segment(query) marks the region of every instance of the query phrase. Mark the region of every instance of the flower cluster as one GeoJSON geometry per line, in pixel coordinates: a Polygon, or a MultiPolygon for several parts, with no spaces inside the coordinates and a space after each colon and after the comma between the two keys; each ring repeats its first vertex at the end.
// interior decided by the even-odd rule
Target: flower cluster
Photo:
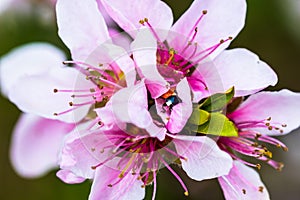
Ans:
{"type": "Polygon", "coordinates": [[[268,191],[256,172],[252,167],[260,169],[260,163],[265,162],[279,171],[284,165],[272,159],[272,153],[265,144],[278,146],[287,152],[287,147],[273,136],[286,134],[300,126],[300,111],[293,108],[300,106],[300,94],[285,90],[277,92],[259,92],[269,86],[274,86],[277,82],[276,73],[253,53],[245,49],[225,50],[244,26],[246,11],[246,2],[242,0],[195,0],[178,21],[173,24],[172,10],[160,0],[129,0],[125,3],[121,0],[57,0],[56,9],[59,36],[70,50],[73,60],[67,60],[62,52],[49,44],[37,43],[20,47],[1,59],[1,82],[2,92],[25,113],[21,117],[14,131],[11,154],[13,165],[19,174],[26,177],[36,177],[59,165],[58,177],[67,184],[80,183],[88,179],[93,180],[89,199],[144,199],[146,185],[153,185],[153,199],[155,198],[157,183],[156,177],[160,169],[164,167],[176,178],[183,188],[183,194],[188,195],[188,189],[183,181],[171,166],[178,165],[185,171],[190,178],[199,181],[207,179],[218,178],[226,199],[269,199],[268,191]],[[115,28],[111,29],[112,24],[126,31],[119,34],[115,28]],[[246,155],[251,158],[244,161],[246,155]]]}

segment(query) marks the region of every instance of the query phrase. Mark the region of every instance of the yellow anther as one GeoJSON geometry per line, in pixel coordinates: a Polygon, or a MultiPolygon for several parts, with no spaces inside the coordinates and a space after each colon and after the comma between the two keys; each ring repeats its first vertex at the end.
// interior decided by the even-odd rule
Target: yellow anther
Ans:
{"type": "Polygon", "coordinates": [[[257,169],[260,170],[261,169],[261,165],[260,164],[256,164],[257,169]]]}
{"type": "MultiPolygon", "coordinates": [[[[126,165],[122,171],[119,175],[118,177],[121,178],[123,178],[125,173],[131,165],[136,157],[137,157],[137,154],[133,154],[129,161],[128,161],[126,165]]],[[[142,149],[140,148],[135,151],[137,153],[142,149]]]]}
{"type": "Polygon", "coordinates": [[[188,191],[185,191],[184,194],[186,196],[190,195],[189,194],[188,191]]]}
{"type": "Polygon", "coordinates": [[[145,21],[143,20],[139,20],[139,23],[143,25],[144,25],[145,21]]]}
{"type": "Polygon", "coordinates": [[[169,51],[169,56],[170,56],[166,63],[165,64],[165,65],[169,65],[173,59],[175,54],[175,50],[171,48],[169,51]]]}

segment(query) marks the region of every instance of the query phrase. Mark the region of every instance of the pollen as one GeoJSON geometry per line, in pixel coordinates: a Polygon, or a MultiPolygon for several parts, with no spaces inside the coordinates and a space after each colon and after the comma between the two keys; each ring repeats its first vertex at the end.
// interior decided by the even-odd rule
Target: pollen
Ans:
{"type": "Polygon", "coordinates": [[[259,186],[259,190],[258,188],[259,192],[263,192],[264,188],[263,186],[259,186]]]}
{"type": "Polygon", "coordinates": [[[188,191],[185,191],[184,194],[185,196],[189,196],[189,195],[188,191]]]}
{"type": "Polygon", "coordinates": [[[257,169],[260,170],[261,169],[261,165],[260,164],[256,164],[257,169]]]}

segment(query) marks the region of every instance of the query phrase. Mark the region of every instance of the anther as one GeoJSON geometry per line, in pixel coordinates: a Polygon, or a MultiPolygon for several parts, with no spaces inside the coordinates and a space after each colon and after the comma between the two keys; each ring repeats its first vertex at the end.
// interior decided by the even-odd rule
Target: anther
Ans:
{"type": "Polygon", "coordinates": [[[73,106],[73,102],[69,102],[69,105],[72,106],[73,106]]]}
{"type": "Polygon", "coordinates": [[[260,164],[256,164],[257,169],[260,170],[261,169],[261,165],[260,164]]]}
{"type": "Polygon", "coordinates": [[[52,114],[55,116],[58,116],[58,114],[56,113],[52,114]]]}
{"type": "Polygon", "coordinates": [[[242,189],[243,194],[246,194],[246,190],[244,189],[242,189]]]}
{"type": "Polygon", "coordinates": [[[185,191],[184,194],[186,196],[190,195],[189,194],[188,191],[185,191]]]}
{"type": "Polygon", "coordinates": [[[143,25],[144,25],[145,21],[143,20],[139,20],[139,23],[143,25]]]}
{"type": "Polygon", "coordinates": [[[109,184],[106,186],[111,187],[112,187],[112,184],[109,184]]]}
{"type": "Polygon", "coordinates": [[[206,15],[204,14],[207,14],[208,11],[207,10],[203,10],[202,13],[202,14],[206,15]]]}
{"type": "Polygon", "coordinates": [[[279,164],[278,162],[278,167],[275,169],[280,172],[280,170],[281,172],[284,166],[284,164],[280,162],[279,164]]]}
{"type": "Polygon", "coordinates": [[[58,92],[58,89],[54,89],[53,92],[56,93],[58,92]]]}
{"type": "Polygon", "coordinates": [[[257,135],[256,133],[255,139],[258,140],[258,138],[262,136],[259,132],[257,135]]]}
{"type": "Polygon", "coordinates": [[[259,190],[258,188],[259,192],[263,192],[264,188],[263,186],[259,186],[259,190]]]}

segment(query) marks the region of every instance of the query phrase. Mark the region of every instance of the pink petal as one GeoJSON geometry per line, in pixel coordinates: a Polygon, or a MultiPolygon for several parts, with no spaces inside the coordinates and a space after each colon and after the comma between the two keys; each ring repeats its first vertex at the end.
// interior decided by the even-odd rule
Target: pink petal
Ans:
{"type": "Polygon", "coordinates": [[[146,78],[145,82],[149,91],[150,91],[152,97],[155,99],[165,93],[169,90],[169,85],[165,79],[160,75],[156,66],[157,62],[156,54],[157,48],[157,42],[152,35],[149,29],[140,29],[135,40],[131,43],[131,48],[133,56],[138,68],[142,74],[146,78]]]}
{"type": "Polygon", "coordinates": [[[192,112],[192,107],[191,94],[189,85],[187,81],[187,79],[182,79],[179,83],[176,88],[176,89],[178,96],[182,101],[182,102],[178,104],[173,107],[171,113],[170,118],[166,126],[170,133],[178,133],[182,130],[190,116],[192,112]]]}
{"type": "Polygon", "coordinates": [[[109,15],[106,11],[101,2],[101,0],[96,0],[97,4],[98,4],[98,8],[104,19],[108,27],[117,27],[117,25],[109,15]]]}
{"type": "Polygon", "coordinates": [[[190,178],[200,181],[205,179],[209,179],[217,177],[228,174],[232,166],[232,160],[230,156],[226,153],[220,150],[215,141],[205,136],[196,136],[198,137],[190,136],[181,136],[177,135],[174,140],[173,139],[178,154],[188,159],[186,160],[181,160],[182,164],[182,167],[190,178]]]}
{"type": "MultiPolygon", "coordinates": [[[[142,26],[138,21],[145,19],[143,18],[148,18],[149,22],[156,30],[159,29],[164,31],[169,30],[173,22],[173,18],[171,9],[163,2],[159,0],[143,0],[145,1],[135,0],[127,1],[126,3],[122,0],[116,0],[112,1],[106,0],[100,0],[108,13],[121,28],[127,32],[133,37],[137,36],[136,35],[136,31],[142,26]]],[[[165,32],[162,34],[165,35],[165,32]]]]}
{"type": "MultiPolygon", "coordinates": [[[[243,27],[245,22],[246,12],[246,0],[211,0],[207,1],[203,0],[195,0],[191,6],[181,17],[174,25],[171,30],[179,34],[175,39],[176,40],[171,41],[171,46],[178,51],[186,45],[191,38],[187,38],[190,32],[194,31],[193,28],[199,18],[202,14],[203,9],[207,11],[207,13],[198,25],[198,32],[196,37],[194,41],[198,43],[202,50],[206,49],[216,44],[218,44],[221,39],[226,39],[229,37],[236,37],[237,35],[243,27]]],[[[229,46],[230,42],[227,42],[222,45],[214,52],[213,57],[220,53],[224,49],[229,46]]]]}
{"type": "Polygon", "coordinates": [[[245,49],[234,49],[232,50],[227,50],[221,53],[213,62],[220,76],[224,89],[228,89],[233,86],[235,87],[235,96],[243,96],[251,94],[261,90],[271,85],[274,86],[277,82],[277,76],[275,72],[264,62],[260,60],[258,56],[251,52],[245,49]]]}
{"type": "Polygon", "coordinates": [[[18,79],[22,78],[24,76],[33,75],[37,75],[45,72],[49,69],[65,60],[65,56],[63,52],[59,49],[49,44],[45,43],[32,43],[30,44],[24,45],[13,50],[6,55],[2,57],[0,64],[0,71],[1,89],[3,94],[7,96],[12,87],[18,83],[18,79]]]}
{"type": "Polygon", "coordinates": [[[151,115],[148,111],[147,98],[147,91],[144,82],[142,81],[136,85],[131,87],[124,88],[120,90],[112,96],[111,100],[111,104],[113,112],[116,117],[117,120],[128,123],[132,123],[141,128],[145,128],[149,126],[152,121],[151,115]]]}
{"type": "Polygon", "coordinates": [[[112,40],[114,44],[115,44],[125,49],[127,51],[125,52],[130,52],[130,46],[133,40],[126,32],[119,32],[121,31],[117,28],[109,28],[109,33],[112,40]]]}
{"type": "Polygon", "coordinates": [[[59,35],[62,39],[66,45],[71,51],[73,60],[79,60],[84,61],[90,54],[95,49],[101,44],[110,40],[109,34],[103,17],[100,13],[98,9],[97,3],[93,0],[58,0],[56,6],[57,18],[57,22],[59,30],[59,35]]]}
{"type": "MultiPolygon", "coordinates": [[[[218,77],[216,78],[217,80],[219,79],[218,72],[213,73],[215,67],[212,66],[208,68],[207,69],[208,66],[205,67],[207,68],[201,66],[202,67],[199,67],[193,72],[191,76],[187,77],[188,82],[192,91],[193,101],[193,102],[197,103],[198,102],[202,99],[208,96],[209,96],[209,92],[207,86],[210,83],[204,83],[205,80],[201,74],[206,75],[206,77],[209,77],[209,80],[214,79],[211,77],[218,77]]],[[[217,83],[213,81],[212,83],[214,84],[217,83]]],[[[212,86],[210,85],[209,85],[210,87],[212,86]]],[[[222,89],[224,88],[222,87],[221,87],[222,89]]]]}
{"type": "MultiPolygon", "coordinates": [[[[70,90],[74,89],[84,89],[88,90],[93,86],[91,82],[85,79],[85,77],[76,70],[70,67],[63,67],[56,65],[50,69],[46,72],[38,75],[30,75],[19,78],[17,83],[11,89],[9,95],[9,99],[19,107],[22,111],[35,114],[47,118],[54,119],[58,119],[67,122],[76,122],[80,120],[85,116],[89,109],[89,105],[81,107],[72,112],[57,116],[54,115],[54,113],[62,112],[72,108],[68,103],[74,101],[74,98],[71,97],[73,93],[65,92],[60,92],[54,93],[54,89],[66,89],[70,90]]],[[[75,102],[77,103],[81,103],[93,100],[91,97],[89,98],[85,98],[79,99],[83,102],[75,102]]]]}
{"type": "Polygon", "coordinates": [[[228,116],[237,124],[244,122],[253,121],[258,121],[266,119],[271,117],[270,124],[277,123],[276,126],[283,130],[283,133],[281,133],[277,130],[273,129],[269,131],[267,127],[263,128],[253,128],[249,127],[248,129],[252,129],[264,134],[273,135],[281,135],[286,134],[299,127],[300,123],[299,119],[300,115],[300,110],[298,109],[300,106],[300,93],[296,93],[285,89],[277,92],[262,92],[255,94],[251,96],[234,112],[228,116]],[[282,124],[286,124],[286,127],[282,127],[282,124]]]}
{"type": "Polygon", "coordinates": [[[140,186],[143,184],[141,180],[137,180],[138,175],[133,175],[130,173],[123,177],[121,181],[117,184],[111,187],[107,186],[116,182],[120,179],[118,175],[122,172],[108,167],[103,166],[103,167],[97,169],[96,172],[94,181],[92,185],[91,192],[88,200],[120,200],[139,199],[143,199],[145,195],[145,189],[140,186]]]}
{"type": "Polygon", "coordinates": [[[58,163],[58,152],[63,140],[63,137],[74,128],[74,124],[68,124],[53,120],[51,120],[28,114],[23,114],[19,120],[14,131],[12,140],[11,149],[11,161],[13,166],[18,174],[25,177],[31,178],[38,177],[43,175],[53,168],[57,167],[58,163]]]}
{"type": "MultiPolygon", "coordinates": [[[[88,131],[84,128],[88,125],[84,124],[84,125],[80,126],[66,138],[64,145],[61,152],[59,165],[61,169],[70,171],[75,175],[73,176],[89,179],[93,178],[95,171],[92,167],[95,166],[103,161],[107,158],[112,155],[111,150],[106,148],[103,152],[103,148],[110,145],[114,145],[101,131],[95,132],[88,131]]],[[[67,181],[70,179],[61,179],[67,181]]]]}
{"type": "Polygon", "coordinates": [[[56,174],[56,176],[62,180],[62,181],[66,183],[71,184],[81,183],[85,181],[86,179],[75,175],[75,174],[68,170],[59,170],[56,174]]]}
{"type": "Polygon", "coordinates": [[[101,45],[92,53],[87,61],[89,63],[95,66],[99,66],[99,63],[106,64],[111,64],[115,63],[123,72],[125,75],[127,86],[135,85],[134,84],[136,79],[136,75],[135,66],[133,60],[131,59],[129,54],[122,47],[112,44],[107,43],[101,45]]]}
{"type": "Polygon", "coordinates": [[[164,140],[167,133],[167,132],[166,128],[162,127],[158,127],[157,125],[152,122],[146,129],[147,132],[149,133],[150,137],[155,137],[159,140],[162,141],[164,140]]]}
{"type": "Polygon", "coordinates": [[[123,130],[124,123],[131,123],[142,129],[146,129],[151,137],[156,137],[161,140],[165,139],[166,130],[155,125],[150,114],[148,110],[147,97],[147,93],[145,85],[143,81],[131,87],[124,88],[115,93],[112,97],[108,104],[103,108],[95,109],[98,115],[104,123],[105,125],[116,124],[120,125],[122,130],[123,130]]]}
{"type": "Polygon", "coordinates": [[[270,199],[268,192],[265,186],[261,180],[257,172],[249,167],[237,161],[234,161],[234,164],[229,174],[221,177],[218,179],[223,191],[224,195],[227,200],[236,199],[251,200],[255,199],[264,200],[270,199]],[[262,190],[261,192],[260,190],[260,186],[262,190]]]}

